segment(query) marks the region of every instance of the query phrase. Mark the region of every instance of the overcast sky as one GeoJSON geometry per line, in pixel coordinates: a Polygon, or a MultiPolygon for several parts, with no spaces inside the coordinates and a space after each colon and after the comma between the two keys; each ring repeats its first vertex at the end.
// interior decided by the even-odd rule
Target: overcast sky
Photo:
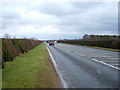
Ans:
{"type": "Polygon", "coordinates": [[[34,37],[44,40],[45,39],[63,39],[68,38],[66,39],[80,38],[85,34],[96,34],[117,35],[118,33],[118,24],[117,26],[118,20],[118,3],[116,2],[112,3],[114,2],[41,2],[41,0],[38,1],[40,2],[2,2],[0,6],[2,7],[2,32],[0,33],[2,36],[6,33],[10,34],[13,37],[19,37],[17,38],[25,37],[29,37],[27,38],[34,37]]]}

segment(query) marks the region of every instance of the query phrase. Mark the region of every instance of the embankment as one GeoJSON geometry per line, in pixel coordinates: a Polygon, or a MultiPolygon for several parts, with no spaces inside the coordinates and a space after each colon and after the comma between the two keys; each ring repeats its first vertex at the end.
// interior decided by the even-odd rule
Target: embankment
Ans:
{"type": "Polygon", "coordinates": [[[6,65],[5,67],[2,71],[2,88],[5,89],[14,88],[12,89],[17,88],[22,88],[24,90],[24,89],[33,88],[33,90],[39,88],[51,88],[51,89],[52,90],[52,88],[57,88],[61,88],[61,84],[59,79],[51,63],[49,55],[47,50],[46,47],[45,43],[41,43],[41,44],[37,46],[33,49],[24,54],[23,54],[15,59],[13,62],[6,63],[6,65]]]}
{"type": "Polygon", "coordinates": [[[28,51],[32,49],[41,43],[42,41],[37,40],[25,39],[2,39],[2,67],[4,67],[4,63],[10,61],[12,61],[17,57],[22,54],[27,52],[28,51]]]}

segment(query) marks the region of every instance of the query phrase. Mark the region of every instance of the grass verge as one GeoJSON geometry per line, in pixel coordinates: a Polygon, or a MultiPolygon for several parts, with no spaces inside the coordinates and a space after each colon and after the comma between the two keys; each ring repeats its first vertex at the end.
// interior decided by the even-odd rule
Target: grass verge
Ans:
{"type": "MultiPolygon", "coordinates": [[[[93,46],[82,45],[74,44],[68,44],[71,45],[80,46],[93,48],[106,50],[118,52],[120,52],[120,49],[116,49],[106,48],[93,46]]],[[[65,43],[63,44],[67,44],[69,43],[65,43]]]]}
{"type": "Polygon", "coordinates": [[[22,55],[12,62],[10,62],[6,63],[5,67],[2,71],[3,76],[3,80],[1,81],[3,81],[2,86],[4,88],[58,88],[60,87],[60,83],[57,75],[56,74],[54,69],[49,59],[49,57],[46,47],[44,43],[43,43],[39,45],[32,50],[27,53],[22,55]]]}
{"type": "Polygon", "coordinates": [[[2,90],[2,69],[0,67],[0,90],[2,90]]]}

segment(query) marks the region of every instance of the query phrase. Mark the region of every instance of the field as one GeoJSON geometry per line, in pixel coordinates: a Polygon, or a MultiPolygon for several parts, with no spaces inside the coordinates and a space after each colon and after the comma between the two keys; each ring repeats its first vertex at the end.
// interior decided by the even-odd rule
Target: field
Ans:
{"type": "Polygon", "coordinates": [[[22,55],[16,58],[16,60],[9,62],[6,63],[6,67],[3,70],[3,80],[2,87],[5,88],[58,88],[60,87],[60,83],[57,75],[55,72],[50,60],[49,57],[47,50],[44,43],[43,43],[39,45],[32,50],[29,51],[29,52],[22,55]]]}

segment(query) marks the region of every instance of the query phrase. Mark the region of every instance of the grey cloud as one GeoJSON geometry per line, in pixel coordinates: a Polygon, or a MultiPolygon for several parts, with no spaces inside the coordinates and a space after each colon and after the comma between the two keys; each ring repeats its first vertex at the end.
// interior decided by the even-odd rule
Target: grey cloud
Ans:
{"type": "Polygon", "coordinates": [[[58,3],[54,2],[50,2],[48,3],[44,3],[41,5],[37,5],[33,8],[39,10],[41,12],[48,14],[54,15],[60,17],[58,16],[62,16],[69,15],[79,13],[78,11],[80,10],[77,8],[76,8],[70,4],[68,3],[58,3]]]}
{"type": "Polygon", "coordinates": [[[20,18],[20,15],[19,10],[18,12],[16,5],[15,7],[13,3],[13,5],[9,5],[8,3],[6,4],[2,4],[2,18],[5,19],[15,19],[20,18]]]}
{"type": "Polygon", "coordinates": [[[117,19],[118,21],[117,14],[117,6],[114,6],[117,4],[113,4],[111,3],[107,5],[104,4],[104,5],[101,4],[97,6],[95,5],[92,6],[92,9],[90,8],[87,10],[83,12],[85,13],[79,13],[74,15],[70,15],[66,17],[64,17],[66,16],[62,17],[63,22],[60,22],[59,25],[63,26],[65,25],[69,27],[75,27],[72,29],[68,29],[71,30],[82,31],[82,32],[86,30],[86,31],[91,32],[96,32],[96,34],[98,30],[98,32],[101,31],[111,31],[116,32],[118,31],[117,26],[117,19]],[[93,6],[94,6],[96,7],[93,8],[93,6]]]}
{"type": "MultiPolygon", "coordinates": [[[[54,35],[49,35],[49,33],[48,32],[52,32],[52,30],[47,32],[42,35],[39,35],[39,33],[34,36],[36,36],[40,38],[62,38],[73,38],[80,37],[81,35],[86,33],[91,34],[114,34],[112,33],[117,34],[117,19],[118,21],[117,14],[117,3],[84,3],[77,2],[77,3],[72,2],[60,3],[53,2],[45,3],[41,3],[37,2],[39,3],[20,3],[4,4],[3,14],[3,30],[6,30],[7,27],[8,33],[10,27],[19,26],[24,26],[29,25],[40,28],[48,25],[56,26],[56,28],[60,29],[60,30],[65,32],[61,34],[59,32],[54,35]],[[19,10],[18,12],[17,8],[24,8],[26,11],[28,13],[32,11],[37,11],[44,14],[51,15],[52,17],[52,19],[42,20],[37,19],[37,20],[25,18],[21,16],[19,10]],[[70,32],[74,34],[67,34],[67,31],[68,33],[70,32]]],[[[13,31],[15,31],[14,29],[13,31]]],[[[32,37],[32,34],[31,35],[32,37]]],[[[30,35],[29,36],[30,38],[30,35]]]]}

